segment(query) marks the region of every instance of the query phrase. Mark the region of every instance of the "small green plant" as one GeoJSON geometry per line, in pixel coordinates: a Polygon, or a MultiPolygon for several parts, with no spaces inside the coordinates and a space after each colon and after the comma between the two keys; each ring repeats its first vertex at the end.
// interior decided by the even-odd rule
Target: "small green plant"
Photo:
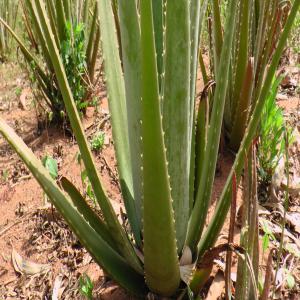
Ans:
{"type": "Polygon", "coordinates": [[[17,97],[20,97],[22,93],[22,88],[21,87],[17,87],[15,90],[15,93],[17,97]]]}
{"type": "Polygon", "coordinates": [[[92,138],[91,143],[91,149],[94,151],[100,151],[103,147],[104,143],[105,135],[103,132],[99,132],[101,133],[98,133],[92,138]]]}
{"type": "Polygon", "coordinates": [[[79,289],[80,293],[84,296],[89,300],[91,300],[93,299],[93,295],[92,294],[94,286],[89,276],[85,273],[84,274],[80,276],[79,281],[79,289]]]}
{"type": "Polygon", "coordinates": [[[66,22],[66,38],[61,44],[61,55],[63,63],[65,68],[68,81],[73,94],[74,100],[76,104],[77,108],[79,112],[85,111],[88,103],[84,101],[84,97],[86,92],[86,88],[84,85],[84,77],[86,73],[86,62],[85,39],[85,27],[83,23],[76,24],[72,29],[72,22],[66,22]]]}
{"type": "Polygon", "coordinates": [[[83,165],[81,156],[80,152],[78,152],[75,158],[80,167],[81,171],[80,175],[81,177],[82,188],[86,191],[85,192],[84,196],[87,196],[92,202],[96,207],[96,205],[97,203],[93,189],[90,181],[86,170],[83,165]]]}
{"type": "Polygon", "coordinates": [[[295,284],[295,279],[290,270],[289,270],[285,268],[284,270],[285,276],[285,278],[287,286],[290,290],[294,288],[295,284]]]}
{"type": "Polygon", "coordinates": [[[49,173],[53,179],[57,179],[58,175],[58,168],[57,161],[53,158],[50,156],[46,155],[42,160],[43,165],[49,172],[49,173]]]}
{"type": "MultiPolygon", "coordinates": [[[[287,125],[284,119],[282,109],[277,106],[276,102],[276,98],[278,87],[283,77],[279,77],[274,80],[270,91],[264,106],[261,118],[260,128],[259,132],[260,138],[259,146],[258,150],[259,174],[261,181],[268,183],[270,182],[277,166],[280,160],[284,156],[285,148],[285,142],[284,135],[285,129],[287,125]]],[[[290,141],[292,138],[290,133],[290,135],[290,141]]]]}
{"type": "Polygon", "coordinates": [[[6,169],[2,170],[1,174],[2,172],[1,176],[3,181],[6,182],[8,179],[9,175],[9,171],[6,169]]]}
{"type": "Polygon", "coordinates": [[[270,241],[270,240],[275,241],[276,241],[276,239],[273,233],[269,227],[267,222],[263,220],[262,225],[262,229],[264,233],[264,234],[262,238],[262,247],[263,253],[265,253],[269,247],[270,241]]]}

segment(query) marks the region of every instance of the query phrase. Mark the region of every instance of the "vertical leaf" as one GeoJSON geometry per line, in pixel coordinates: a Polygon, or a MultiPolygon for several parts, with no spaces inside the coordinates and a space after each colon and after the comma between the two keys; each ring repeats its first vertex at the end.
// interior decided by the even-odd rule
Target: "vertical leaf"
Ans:
{"type": "Polygon", "coordinates": [[[121,187],[125,205],[129,220],[135,239],[139,240],[140,231],[139,230],[139,225],[136,213],[135,203],[133,197],[134,193],[133,188],[133,182],[131,170],[129,145],[128,136],[128,124],[124,80],[122,73],[121,65],[118,48],[118,43],[116,34],[114,17],[110,1],[104,0],[98,1],[102,46],[103,56],[105,71],[105,76],[109,99],[109,107],[111,115],[112,130],[118,164],[118,168],[121,187]]]}
{"type": "Polygon", "coordinates": [[[190,117],[190,53],[189,6],[188,1],[181,0],[175,1],[167,1],[166,28],[166,39],[165,72],[163,103],[163,128],[165,132],[164,139],[167,151],[168,170],[170,177],[171,191],[175,216],[176,232],[178,251],[181,251],[185,238],[189,212],[189,197],[190,193],[189,188],[190,150],[191,148],[190,143],[191,133],[190,128],[191,124],[190,117]]]}
{"type": "MultiPolygon", "coordinates": [[[[141,117],[141,55],[140,32],[139,19],[135,0],[129,0],[125,1],[119,0],[118,4],[119,10],[119,16],[121,33],[123,65],[124,69],[124,74],[126,94],[126,102],[130,151],[131,161],[131,171],[133,178],[133,188],[137,219],[138,229],[140,232],[141,224],[142,196],[142,173],[141,168],[142,164],[141,155],[141,123],[140,125],[141,117]]],[[[137,242],[140,246],[141,241],[137,235],[137,242]]]]}
{"type": "Polygon", "coordinates": [[[156,49],[157,69],[159,76],[159,82],[160,90],[161,90],[163,66],[163,52],[164,36],[163,29],[164,31],[163,16],[163,0],[152,0],[153,21],[154,25],[155,43],[156,49]]]}
{"type": "Polygon", "coordinates": [[[176,243],[174,225],[174,216],[171,201],[171,195],[167,169],[166,156],[163,136],[160,106],[157,67],[155,53],[155,43],[154,38],[151,0],[140,0],[141,18],[141,51],[142,55],[141,59],[142,73],[142,113],[143,173],[144,211],[143,209],[144,222],[143,226],[144,232],[144,257],[146,281],[151,290],[166,296],[172,295],[178,287],[180,282],[179,267],[176,248],[176,243]]]}

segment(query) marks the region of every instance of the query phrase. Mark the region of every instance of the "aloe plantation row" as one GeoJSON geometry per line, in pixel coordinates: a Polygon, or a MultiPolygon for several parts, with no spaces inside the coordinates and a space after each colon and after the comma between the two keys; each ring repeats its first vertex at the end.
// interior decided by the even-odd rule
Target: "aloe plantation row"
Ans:
{"type": "MultiPolygon", "coordinates": [[[[10,127],[0,118],[0,132],[22,159],[54,205],[95,260],[113,280],[136,296],[145,297],[151,293],[161,296],[184,298],[185,294],[195,298],[210,274],[211,269],[203,264],[203,259],[216,242],[230,207],[236,184],[240,182],[245,163],[251,156],[251,145],[256,137],[261,115],[281,56],[300,5],[300,0],[290,1],[228,0],[225,9],[225,17],[221,16],[219,0],[116,0],[82,1],[83,13],[78,15],[73,1],[63,0],[52,1],[40,0],[25,0],[27,10],[34,25],[34,36],[41,48],[42,56],[33,56],[2,17],[0,21],[11,33],[18,42],[27,61],[32,65],[44,95],[51,106],[61,100],[70,124],[103,218],[99,217],[76,187],[66,178],[62,178],[59,186],[51,177],[41,162],[10,127]],[[86,74],[79,75],[94,83],[94,71],[99,47],[104,65],[104,71],[120,185],[130,229],[126,230],[119,222],[95,164],[82,124],[75,82],[70,81],[70,72],[62,54],[64,35],[76,36],[75,24],[79,23],[77,17],[85,24],[82,34],[89,37],[82,46],[86,55],[85,64],[86,74]],[[235,159],[212,217],[206,225],[208,211],[211,201],[221,136],[225,128],[230,148],[235,151],[235,159]],[[209,75],[204,67],[201,50],[202,38],[207,29],[211,61],[209,75]],[[199,100],[196,83],[200,71],[206,88],[199,100]]],[[[258,299],[255,281],[258,270],[253,261],[253,250],[245,255],[251,280],[247,278],[249,287],[243,299],[258,299]]]]}

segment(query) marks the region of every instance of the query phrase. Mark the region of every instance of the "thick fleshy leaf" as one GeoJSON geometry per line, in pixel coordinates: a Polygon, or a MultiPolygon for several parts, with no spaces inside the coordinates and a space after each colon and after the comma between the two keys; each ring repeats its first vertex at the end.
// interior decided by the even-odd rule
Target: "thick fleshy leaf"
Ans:
{"type": "Polygon", "coordinates": [[[190,112],[190,57],[191,53],[190,48],[190,38],[189,21],[190,17],[189,4],[186,0],[177,0],[175,1],[167,1],[166,28],[166,46],[164,78],[163,101],[163,120],[164,140],[167,152],[168,172],[170,176],[171,194],[173,202],[173,207],[175,215],[175,225],[178,251],[180,252],[184,244],[189,214],[189,198],[190,194],[189,185],[190,157],[190,141],[191,133],[190,129],[191,123],[190,112]],[[180,146],[183,143],[184,147],[180,146]]]}
{"type": "MultiPolygon", "coordinates": [[[[107,86],[109,101],[109,107],[111,115],[112,128],[113,136],[118,164],[120,182],[126,210],[130,224],[136,240],[140,241],[140,229],[139,222],[137,217],[134,199],[133,181],[131,169],[132,170],[130,155],[128,134],[128,122],[126,102],[126,97],[124,79],[122,72],[121,64],[119,55],[118,42],[115,26],[115,21],[110,1],[101,1],[98,1],[100,23],[102,47],[105,72],[105,78],[107,86]]],[[[133,120],[135,126],[136,125],[135,120],[133,120]]]]}
{"type": "MultiPolygon", "coordinates": [[[[124,69],[124,75],[126,95],[126,102],[128,126],[128,131],[130,154],[131,171],[133,179],[133,187],[134,197],[137,219],[137,230],[141,231],[142,201],[142,173],[141,168],[142,164],[141,155],[141,123],[140,125],[141,117],[141,54],[140,33],[139,18],[135,0],[129,0],[125,1],[119,0],[119,16],[121,33],[122,51],[122,58],[124,69]]],[[[141,245],[141,240],[138,232],[136,236],[136,241],[139,246],[141,245]]]]}
{"type": "Polygon", "coordinates": [[[180,279],[179,265],[177,255],[174,222],[174,215],[172,207],[171,198],[170,186],[167,169],[166,155],[163,137],[161,114],[160,107],[159,89],[155,51],[151,0],[141,0],[141,43],[142,47],[141,51],[142,55],[141,61],[142,69],[142,127],[143,171],[143,182],[144,204],[143,215],[144,253],[145,275],[147,284],[151,290],[157,293],[168,296],[172,295],[177,289],[179,285],[180,279]]]}

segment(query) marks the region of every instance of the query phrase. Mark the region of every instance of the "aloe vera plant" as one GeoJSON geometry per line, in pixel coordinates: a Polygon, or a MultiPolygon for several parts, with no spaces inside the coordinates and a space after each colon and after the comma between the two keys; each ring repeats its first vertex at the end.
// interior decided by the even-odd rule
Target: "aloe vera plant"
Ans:
{"type": "MultiPolygon", "coordinates": [[[[287,0],[280,1],[276,0],[265,1],[248,0],[239,2],[235,27],[234,42],[231,59],[230,79],[226,93],[227,93],[226,107],[224,117],[225,130],[229,145],[235,151],[237,151],[241,142],[255,105],[258,99],[266,80],[265,73],[279,44],[280,39],[291,7],[291,1],[287,0]]],[[[217,0],[213,0],[211,6],[212,31],[210,36],[211,40],[210,57],[211,55],[211,68],[214,78],[219,64],[219,59],[223,44],[222,23],[223,19],[221,10],[226,10],[224,2],[222,4],[217,0]]]]}
{"type": "Polygon", "coordinates": [[[202,283],[197,264],[216,241],[230,205],[231,191],[233,175],[239,182],[245,156],[253,140],[268,91],[288,35],[299,7],[300,1],[295,1],[292,7],[266,75],[265,83],[253,108],[253,112],[238,153],[213,217],[205,231],[204,227],[211,197],[231,67],[231,58],[239,0],[230,0],[227,9],[223,44],[216,73],[216,84],[210,110],[201,102],[198,110],[195,101],[195,87],[199,47],[199,39],[208,1],[182,0],[153,1],[149,0],[118,0],[114,5],[114,11],[109,0],[98,1],[103,56],[105,67],[105,77],[109,100],[112,128],[122,194],[131,231],[127,233],[119,222],[103,186],[92,157],[89,145],[85,137],[78,112],[71,92],[50,21],[47,14],[44,0],[35,0],[36,9],[45,38],[49,55],[66,108],[96,200],[102,212],[103,220],[97,216],[77,189],[66,178],[62,179],[63,192],[52,179],[41,163],[19,137],[0,118],[0,131],[20,156],[88,251],[110,276],[126,289],[140,296],[145,296],[150,292],[164,296],[178,296],[186,285],[190,285],[194,292],[202,283]],[[114,12],[118,13],[120,40],[117,35],[114,12]],[[120,58],[122,52],[122,64],[120,58]]]}
{"type": "MultiPolygon", "coordinates": [[[[18,8],[19,4],[18,1],[12,0],[1,0],[0,3],[0,17],[8,23],[13,28],[15,28],[17,20],[18,12],[18,8]]],[[[0,25],[0,62],[2,59],[2,61],[6,59],[8,55],[12,45],[11,46],[12,40],[8,32],[5,28],[4,26],[0,25]]]]}
{"type": "MultiPolygon", "coordinates": [[[[60,54],[70,87],[77,107],[80,112],[84,112],[88,103],[86,101],[92,93],[95,82],[95,69],[99,48],[100,33],[97,6],[95,0],[73,1],[49,1],[45,1],[47,17],[48,17],[53,35],[60,54]]],[[[52,62],[50,56],[46,37],[42,27],[40,17],[38,13],[35,1],[31,0],[21,0],[25,31],[32,48],[35,49],[35,53],[27,48],[27,43],[20,38],[6,20],[0,16],[0,28],[4,28],[18,43],[30,70],[33,74],[32,78],[37,82],[37,86],[40,94],[36,99],[45,99],[42,103],[39,100],[39,107],[49,112],[52,119],[59,122],[65,120],[65,108],[61,91],[59,87],[52,62]]]]}

